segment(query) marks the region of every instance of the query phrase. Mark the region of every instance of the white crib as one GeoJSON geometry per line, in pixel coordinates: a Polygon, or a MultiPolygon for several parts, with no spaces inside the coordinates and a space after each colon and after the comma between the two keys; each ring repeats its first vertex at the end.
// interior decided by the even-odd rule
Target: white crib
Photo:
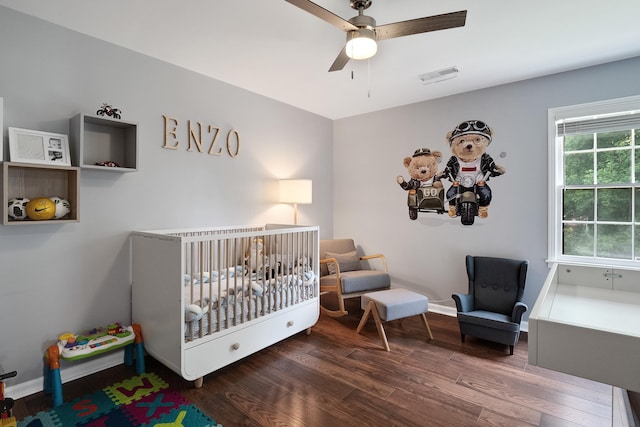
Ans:
{"type": "Polygon", "coordinates": [[[132,321],[141,325],[145,349],[152,356],[188,380],[195,380],[197,387],[201,386],[203,376],[301,331],[308,330],[317,322],[319,314],[319,230],[317,226],[268,225],[145,231],[132,232],[132,321]]]}

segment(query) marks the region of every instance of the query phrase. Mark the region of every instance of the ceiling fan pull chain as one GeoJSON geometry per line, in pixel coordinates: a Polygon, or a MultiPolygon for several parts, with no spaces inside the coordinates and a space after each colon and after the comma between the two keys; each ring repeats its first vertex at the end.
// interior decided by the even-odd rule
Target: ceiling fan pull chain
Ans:
{"type": "Polygon", "coordinates": [[[367,81],[368,89],[368,95],[367,93],[368,98],[371,98],[371,81],[370,76],[371,78],[370,64],[371,62],[369,58],[367,61],[367,69],[368,83],[367,81]]]}

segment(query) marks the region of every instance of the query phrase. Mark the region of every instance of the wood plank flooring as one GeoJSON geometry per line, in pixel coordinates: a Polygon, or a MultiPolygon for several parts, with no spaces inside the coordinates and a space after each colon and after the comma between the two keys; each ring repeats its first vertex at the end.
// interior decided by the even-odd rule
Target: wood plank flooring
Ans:
{"type": "MultiPolygon", "coordinates": [[[[522,336],[513,356],[508,356],[508,347],[468,337],[464,345],[460,341],[456,318],[431,313],[427,315],[434,337],[431,341],[419,317],[386,323],[385,328],[392,352],[385,352],[371,318],[359,335],[355,333],[362,312],[356,299],[348,303],[349,316],[338,319],[322,316],[310,335],[299,334],[205,377],[203,387],[198,389],[147,355],[147,371],[155,372],[225,427],[242,426],[503,426],[610,426],[612,417],[612,387],[598,383],[528,365],[526,333],[522,336]]],[[[63,385],[65,402],[135,374],[133,368],[122,365],[63,385]]],[[[51,397],[38,393],[16,401],[15,414],[19,419],[50,407],[51,397]]]]}

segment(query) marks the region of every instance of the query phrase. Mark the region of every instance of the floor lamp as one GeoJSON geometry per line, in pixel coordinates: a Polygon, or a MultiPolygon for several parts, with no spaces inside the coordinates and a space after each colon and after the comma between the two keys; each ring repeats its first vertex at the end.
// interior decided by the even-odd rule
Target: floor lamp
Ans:
{"type": "Polygon", "coordinates": [[[294,224],[297,224],[297,204],[312,204],[312,180],[306,179],[300,179],[298,180],[279,180],[279,203],[292,203],[294,207],[294,224]]]}

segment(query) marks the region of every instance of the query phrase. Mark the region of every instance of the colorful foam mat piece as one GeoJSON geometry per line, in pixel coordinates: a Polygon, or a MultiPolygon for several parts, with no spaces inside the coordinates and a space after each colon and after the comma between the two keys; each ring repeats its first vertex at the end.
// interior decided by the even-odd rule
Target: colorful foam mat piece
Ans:
{"type": "Polygon", "coordinates": [[[122,427],[133,426],[152,427],[222,427],[180,394],[169,389],[167,383],[153,373],[144,373],[69,402],[46,412],[41,412],[17,422],[19,427],[122,427]]]}

